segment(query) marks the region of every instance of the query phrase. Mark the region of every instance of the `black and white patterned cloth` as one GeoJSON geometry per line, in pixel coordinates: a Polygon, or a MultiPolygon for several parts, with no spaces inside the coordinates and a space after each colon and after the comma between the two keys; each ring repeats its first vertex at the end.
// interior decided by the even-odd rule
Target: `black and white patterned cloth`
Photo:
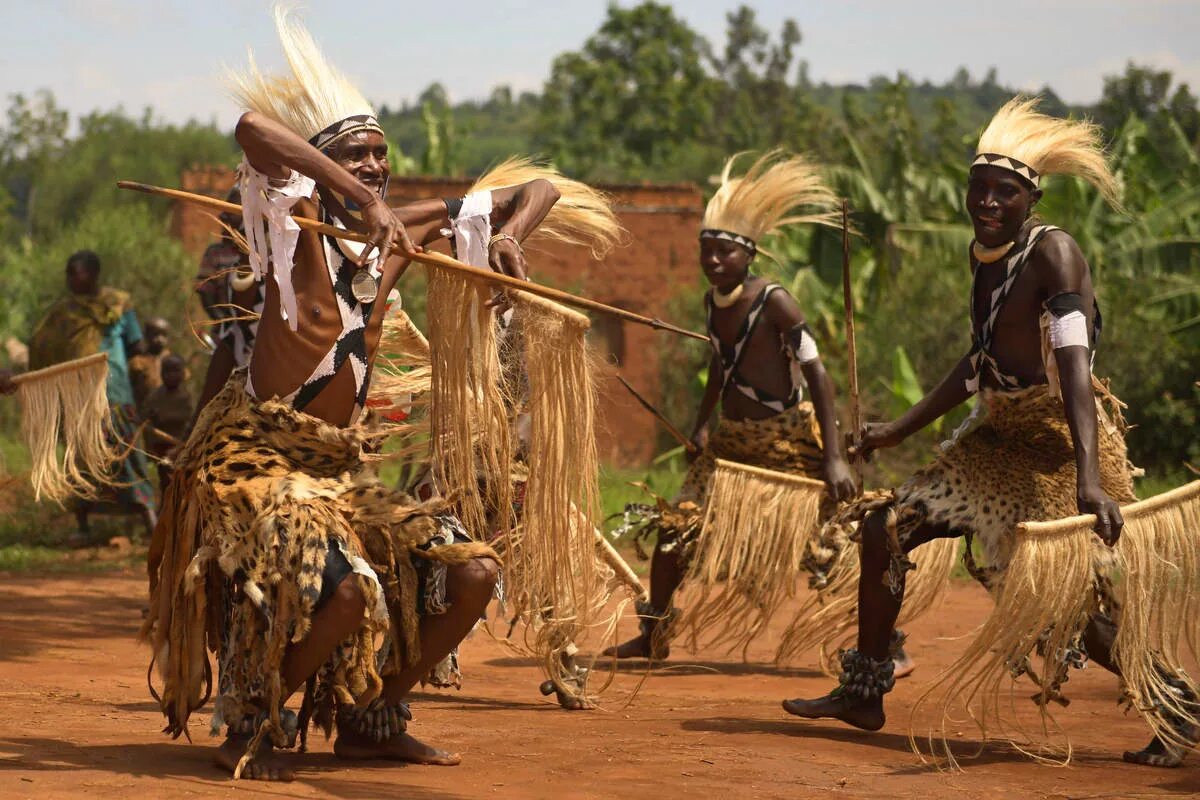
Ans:
{"type": "Polygon", "coordinates": [[[756,243],[753,239],[734,232],[718,229],[702,229],[699,235],[699,239],[717,239],[731,241],[744,247],[750,252],[751,256],[755,255],[757,251],[756,243]]]}
{"type": "Polygon", "coordinates": [[[360,114],[351,116],[333,123],[309,139],[309,143],[319,150],[325,150],[338,140],[352,133],[363,130],[372,130],[382,134],[383,131],[375,116],[371,114],[360,114]]]}
{"type": "Polygon", "coordinates": [[[800,391],[794,380],[790,394],[785,399],[751,385],[741,374],[740,367],[748,344],[759,322],[770,294],[784,288],[778,284],[770,283],[755,298],[732,343],[723,343],[717,335],[713,319],[714,309],[711,293],[706,294],[707,328],[712,345],[720,357],[722,370],[722,395],[731,386],[748,398],[777,413],[781,413],[797,405],[800,400],[800,391]]]}
{"type": "Polygon", "coordinates": [[[1013,157],[992,153],[982,153],[977,155],[971,166],[993,166],[1011,171],[1022,177],[1035,188],[1040,187],[1040,177],[1036,170],[1013,157]]]}
{"type": "Polygon", "coordinates": [[[1038,242],[1046,233],[1059,229],[1054,226],[1040,225],[1031,229],[1023,244],[1014,246],[1005,257],[1005,279],[993,290],[990,300],[988,316],[981,325],[977,324],[975,312],[976,283],[979,279],[979,267],[973,262],[974,277],[971,296],[972,347],[968,355],[972,372],[964,384],[971,393],[979,392],[981,373],[985,367],[990,370],[1000,388],[1006,391],[1018,390],[1028,385],[1020,379],[1002,372],[991,351],[996,321],[1014,285],[1038,242]]]}

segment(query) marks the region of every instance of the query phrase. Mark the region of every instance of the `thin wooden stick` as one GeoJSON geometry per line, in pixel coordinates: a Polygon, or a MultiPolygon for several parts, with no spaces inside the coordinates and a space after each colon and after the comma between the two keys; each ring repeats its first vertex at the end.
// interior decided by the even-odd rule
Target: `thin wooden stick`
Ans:
{"type": "MultiPolygon", "coordinates": [[[[853,298],[852,293],[849,233],[849,211],[848,200],[842,199],[842,246],[843,266],[842,273],[844,309],[846,329],[848,384],[852,437],[857,441],[861,435],[862,425],[858,378],[853,298]]],[[[860,451],[853,459],[860,487],[863,482],[863,461],[860,451]]]]}
{"type": "Polygon", "coordinates": [[[696,453],[700,450],[695,444],[672,424],[668,418],[647,400],[619,374],[617,378],[621,383],[646,410],[657,419],[672,436],[690,453],[696,453]]]}
{"type": "Polygon", "coordinates": [[[598,546],[603,559],[614,571],[616,577],[632,591],[638,600],[649,600],[649,593],[630,566],[599,529],[594,529],[598,546]]]}
{"type": "Polygon", "coordinates": [[[13,384],[17,385],[50,377],[62,373],[84,368],[102,361],[107,361],[107,353],[97,353],[85,357],[52,365],[48,367],[30,372],[22,373],[12,377],[13,384]]]}
{"type": "MultiPolygon", "coordinates": [[[[549,287],[468,265],[435,251],[403,255],[411,260],[470,276],[476,279],[579,308],[616,317],[653,328],[708,342],[708,336],[664,322],[549,287]]],[[[243,213],[240,205],[193,193],[136,182],[123,180],[116,182],[119,188],[173,198],[228,212],[243,213]]],[[[299,227],[336,238],[363,243],[370,243],[367,235],[339,228],[309,218],[292,216],[299,227]]]]}
{"type": "MultiPolygon", "coordinates": [[[[1168,506],[1200,496],[1200,479],[1168,491],[1122,507],[1121,514],[1126,521],[1134,519],[1168,506]]],[[[1017,534],[1038,536],[1068,533],[1077,529],[1090,528],[1095,525],[1097,518],[1095,514],[1086,514],[1048,521],[1033,521],[1018,523],[1017,534]]]]}
{"type": "Polygon", "coordinates": [[[728,469],[739,470],[750,474],[769,479],[792,483],[797,485],[824,489],[825,482],[803,476],[780,472],[732,461],[716,458],[715,463],[718,468],[723,467],[728,469]]]}

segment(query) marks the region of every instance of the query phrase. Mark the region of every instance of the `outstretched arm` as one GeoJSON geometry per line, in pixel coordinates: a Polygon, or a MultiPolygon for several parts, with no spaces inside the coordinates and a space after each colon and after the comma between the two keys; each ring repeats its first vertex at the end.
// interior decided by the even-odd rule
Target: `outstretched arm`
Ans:
{"type": "Polygon", "coordinates": [[[1115,545],[1119,538],[1123,522],[1118,504],[1103,490],[1100,479],[1097,411],[1092,383],[1087,315],[1084,310],[1084,294],[1091,301],[1091,288],[1088,264],[1073,238],[1055,231],[1040,244],[1034,264],[1041,279],[1044,300],[1052,320],[1050,339],[1059,376],[1065,415],[1072,435],[1077,468],[1077,503],[1080,513],[1097,515],[1096,531],[1107,545],[1115,545]]]}
{"type": "Polygon", "coordinates": [[[964,357],[942,379],[937,386],[896,420],[886,423],[870,423],[865,426],[860,447],[863,455],[869,455],[872,450],[895,446],[967,400],[973,393],[966,388],[966,382],[971,373],[969,358],[964,357]]]}
{"type": "Polygon", "coordinates": [[[839,501],[848,500],[854,496],[856,488],[849,468],[842,451],[836,411],[836,393],[832,382],[819,357],[815,341],[796,302],[787,292],[776,291],[769,296],[766,311],[768,319],[783,336],[789,358],[798,363],[809,389],[822,438],[823,450],[822,476],[832,497],[839,501]]]}
{"type": "Polygon", "coordinates": [[[404,227],[379,195],[366,186],[333,160],[282,125],[256,112],[247,112],[240,118],[235,130],[235,136],[251,166],[268,177],[283,180],[294,170],[341,194],[359,206],[371,241],[359,258],[360,265],[370,259],[372,249],[377,248],[384,262],[396,245],[409,252],[416,251],[404,227]]]}

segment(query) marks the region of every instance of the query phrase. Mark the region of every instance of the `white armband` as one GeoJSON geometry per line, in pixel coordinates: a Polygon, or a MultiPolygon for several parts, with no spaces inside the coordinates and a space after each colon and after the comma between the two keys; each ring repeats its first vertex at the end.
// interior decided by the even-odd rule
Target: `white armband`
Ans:
{"type": "Polygon", "coordinates": [[[795,341],[792,346],[792,357],[799,365],[806,365],[815,361],[819,358],[819,351],[815,340],[810,331],[803,327],[799,332],[798,341],[795,341]]]}
{"type": "Polygon", "coordinates": [[[1087,319],[1081,311],[1072,311],[1061,317],[1050,315],[1048,330],[1050,346],[1054,350],[1075,346],[1089,348],[1089,339],[1087,327],[1087,319]]]}

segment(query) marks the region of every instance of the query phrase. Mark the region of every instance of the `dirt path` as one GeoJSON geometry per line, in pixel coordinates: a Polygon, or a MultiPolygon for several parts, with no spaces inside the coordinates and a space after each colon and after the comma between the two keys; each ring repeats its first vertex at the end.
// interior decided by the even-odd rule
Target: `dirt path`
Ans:
{"type": "Polygon", "coordinates": [[[937,640],[964,634],[987,613],[988,599],[974,585],[958,584],[940,613],[912,627],[909,639],[921,669],[890,696],[891,723],[882,733],[868,734],[787,717],[778,706],[783,697],[821,693],[831,682],[813,671],[789,671],[679,654],[669,670],[652,674],[631,707],[619,707],[642,675],[633,670],[621,674],[603,712],[564,713],[537,696],[538,671],[483,635],[468,641],[462,654],[468,682],[461,692],[416,695],[414,734],[465,754],[464,766],[453,768],[347,765],[334,759],[329,744],[314,735],[298,781],[290,785],[232,784],[211,765],[206,712],[192,721],[193,746],[160,735],[161,718],[144,685],[148,652],[134,643],[144,583],[133,574],[33,578],[0,576],[0,797],[180,798],[245,792],[280,797],[576,798],[775,797],[920,798],[1137,798],[1200,793],[1200,760],[1180,770],[1158,771],[1122,764],[1120,751],[1145,744],[1146,730],[1136,716],[1123,716],[1115,706],[1116,680],[1097,668],[1073,676],[1068,688],[1075,702],[1060,715],[1076,749],[1074,765],[1064,770],[1038,765],[1000,745],[990,748],[961,773],[940,773],[922,765],[909,750],[906,734],[909,708],[925,680],[962,649],[963,642],[937,640]]]}

